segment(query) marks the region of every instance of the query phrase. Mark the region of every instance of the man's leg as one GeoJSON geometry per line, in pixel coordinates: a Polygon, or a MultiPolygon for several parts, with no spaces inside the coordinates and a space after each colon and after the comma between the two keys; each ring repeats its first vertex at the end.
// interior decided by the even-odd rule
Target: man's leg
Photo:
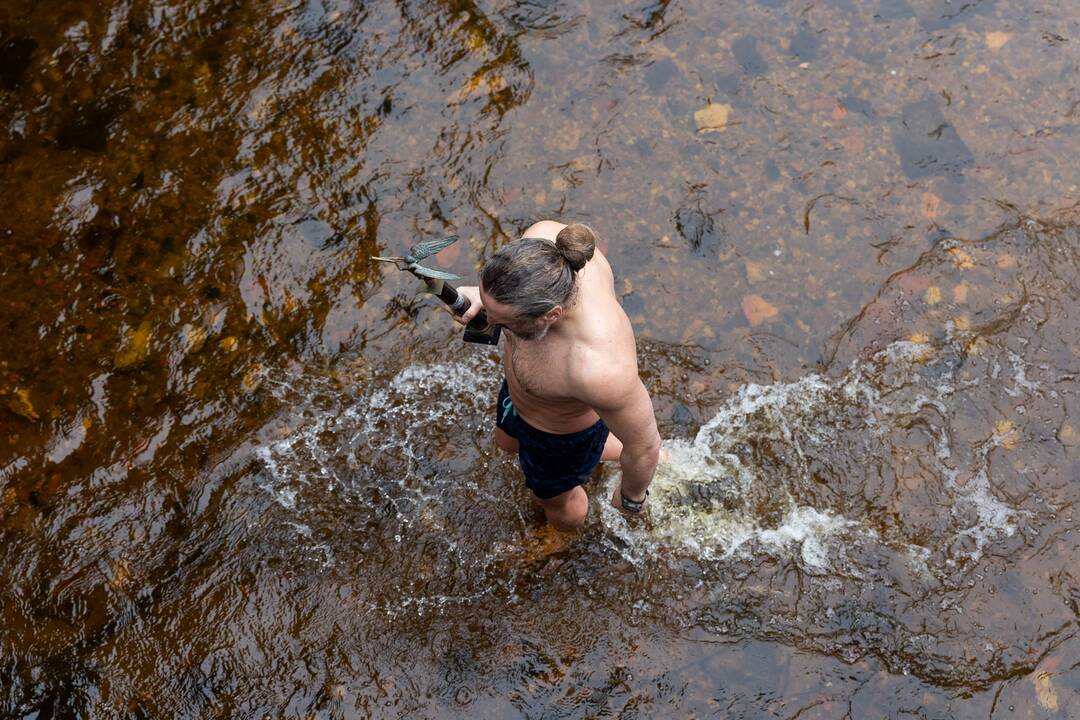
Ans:
{"type": "Polygon", "coordinates": [[[588,495],[581,486],[576,486],[570,490],[550,498],[545,499],[536,497],[536,499],[543,509],[548,523],[557,529],[564,531],[575,531],[584,525],[588,511],[588,495]]]}
{"type": "MultiPolygon", "coordinates": [[[[622,442],[612,434],[609,434],[601,458],[602,461],[619,461],[623,446],[622,442]]],[[[659,459],[659,463],[663,464],[669,462],[669,450],[663,446],[660,451],[659,459]]]]}
{"type": "Polygon", "coordinates": [[[613,434],[609,434],[605,443],[601,458],[601,461],[618,461],[623,449],[623,443],[613,434]]]}
{"type": "Polygon", "coordinates": [[[519,443],[517,439],[511,436],[500,428],[496,427],[494,434],[494,442],[499,448],[505,452],[516,455],[519,449],[519,443]]]}

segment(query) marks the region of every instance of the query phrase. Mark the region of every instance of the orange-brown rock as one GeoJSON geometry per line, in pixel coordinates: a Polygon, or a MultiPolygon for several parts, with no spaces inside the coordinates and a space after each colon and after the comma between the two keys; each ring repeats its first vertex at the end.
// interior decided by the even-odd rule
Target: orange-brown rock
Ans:
{"type": "Polygon", "coordinates": [[[756,327],[777,317],[779,313],[778,309],[773,305],[768,302],[758,294],[750,294],[743,297],[741,303],[743,312],[751,326],[756,327]]]}

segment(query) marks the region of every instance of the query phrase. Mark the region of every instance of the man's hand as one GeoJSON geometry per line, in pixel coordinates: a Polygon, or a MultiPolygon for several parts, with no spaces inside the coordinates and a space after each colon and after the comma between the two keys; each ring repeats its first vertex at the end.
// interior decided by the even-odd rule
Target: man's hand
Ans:
{"type": "Polygon", "coordinates": [[[470,303],[469,309],[459,316],[454,314],[454,320],[460,324],[465,325],[475,317],[479,313],[483,306],[478,286],[465,286],[456,288],[458,293],[468,299],[470,303]]]}

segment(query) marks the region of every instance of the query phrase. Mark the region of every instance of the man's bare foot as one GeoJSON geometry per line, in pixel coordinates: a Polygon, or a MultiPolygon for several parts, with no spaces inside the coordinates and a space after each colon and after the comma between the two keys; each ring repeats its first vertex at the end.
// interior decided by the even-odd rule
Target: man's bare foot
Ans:
{"type": "Polygon", "coordinates": [[[660,449],[658,462],[661,464],[665,464],[669,462],[670,456],[668,449],[662,446],[660,449]]]}

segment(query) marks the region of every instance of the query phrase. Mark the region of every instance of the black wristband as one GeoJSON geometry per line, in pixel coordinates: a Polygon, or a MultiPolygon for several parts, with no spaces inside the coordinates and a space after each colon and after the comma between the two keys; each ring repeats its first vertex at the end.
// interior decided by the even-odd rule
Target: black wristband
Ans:
{"type": "Polygon", "coordinates": [[[646,489],[646,497],[639,501],[633,500],[620,495],[622,508],[629,512],[636,514],[641,512],[645,501],[649,495],[649,491],[646,489]]]}

